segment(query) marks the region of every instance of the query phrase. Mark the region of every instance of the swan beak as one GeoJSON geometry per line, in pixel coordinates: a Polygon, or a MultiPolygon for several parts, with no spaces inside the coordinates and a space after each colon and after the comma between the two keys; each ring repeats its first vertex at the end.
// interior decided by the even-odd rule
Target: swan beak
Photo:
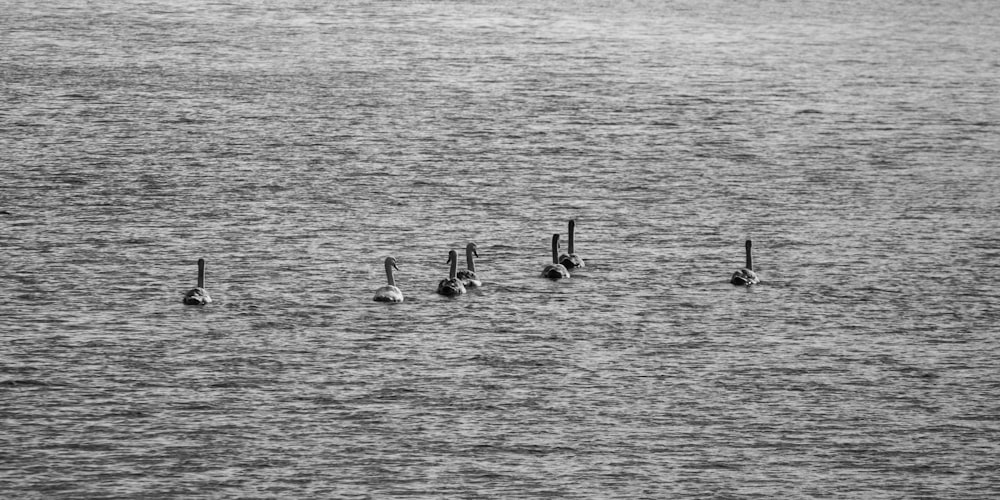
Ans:
{"type": "Polygon", "coordinates": [[[477,249],[474,248],[473,251],[474,256],[478,258],[479,256],[477,249]]]}
{"type": "Polygon", "coordinates": [[[392,266],[395,270],[399,270],[399,269],[395,262],[394,263],[393,261],[392,266]]]}

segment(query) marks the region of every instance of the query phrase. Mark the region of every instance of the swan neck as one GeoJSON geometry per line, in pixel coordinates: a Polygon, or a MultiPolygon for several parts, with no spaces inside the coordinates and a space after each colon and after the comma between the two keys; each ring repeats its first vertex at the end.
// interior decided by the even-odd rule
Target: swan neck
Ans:
{"type": "Polygon", "coordinates": [[[197,288],[205,288],[205,263],[204,259],[198,259],[198,273],[197,288]]]}
{"type": "Polygon", "coordinates": [[[753,271],[753,263],[751,247],[751,242],[748,240],[746,243],[746,268],[753,271]]]}
{"type": "Polygon", "coordinates": [[[474,253],[473,249],[470,245],[466,250],[467,258],[467,266],[469,271],[475,272],[475,268],[474,253]]]}
{"type": "Polygon", "coordinates": [[[393,269],[393,265],[391,261],[387,259],[385,262],[385,268],[388,285],[395,286],[393,269]]]}
{"type": "Polygon", "coordinates": [[[558,254],[559,246],[558,241],[559,237],[558,234],[554,234],[552,240],[552,264],[558,264],[558,254]]]}
{"type": "Polygon", "coordinates": [[[457,260],[458,259],[453,256],[450,260],[450,264],[449,279],[456,279],[457,277],[457,260]]]}
{"type": "Polygon", "coordinates": [[[573,255],[574,251],[574,244],[575,236],[574,238],[575,228],[575,221],[569,221],[568,234],[568,253],[573,255]]]}

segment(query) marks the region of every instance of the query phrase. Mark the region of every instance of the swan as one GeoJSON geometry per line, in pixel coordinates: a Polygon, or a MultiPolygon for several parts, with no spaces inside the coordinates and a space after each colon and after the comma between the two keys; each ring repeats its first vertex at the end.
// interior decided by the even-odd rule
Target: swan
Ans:
{"type": "Polygon", "coordinates": [[[393,257],[387,257],[385,260],[385,269],[388,285],[379,288],[376,292],[373,300],[381,302],[392,302],[396,303],[403,302],[404,298],[400,289],[395,285],[393,269],[399,270],[393,257]]]}
{"type": "Polygon", "coordinates": [[[542,277],[553,279],[568,278],[571,276],[565,266],[559,263],[559,234],[557,233],[552,235],[552,263],[545,266],[542,272],[542,277]]]}
{"type": "Polygon", "coordinates": [[[198,274],[197,287],[190,290],[186,293],[183,299],[183,303],[187,305],[203,305],[211,303],[212,300],[204,286],[205,264],[205,260],[201,258],[198,261],[198,274]]]}
{"type": "Polygon", "coordinates": [[[734,273],[731,279],[731,283],[735,285],[750,286],[759,283],[760,279],[757,274],[753,271],[753,263],[751,249],[752,244],[751,240],[747,240],[745,245],[746,249],[746,267],[738,270],[734,273]]]}
{"type": "Polygon", "coordinates": [[[574,252],[574,242],[575,220],[570,220],[568,224],[568,253],[562,254],[559,258],[559,263],[563,265],[567,270],[579,267],[584,267],[585,264],[582,258],[574,252]]]}
{"type": "Polygon", "coordinates": [[[462,282],[457,277],[457,252],[454,250],[450,250],[448,262],[450,266],[449,278],[440,281],[438,286],[437,293],[447,296],[454,296],[466,293],[466,289],[462,282]]]}
{"type": "Polygon", "coordinates": [[[473,242],[469,242],[466,248],[466,257],[468,269],[464,270],[458,271],[457,278],[461,280],[466,287],[478,287],[482,286],[482,282],[477,278],[474,257],[478,257],[478,246],[473,242]]]}

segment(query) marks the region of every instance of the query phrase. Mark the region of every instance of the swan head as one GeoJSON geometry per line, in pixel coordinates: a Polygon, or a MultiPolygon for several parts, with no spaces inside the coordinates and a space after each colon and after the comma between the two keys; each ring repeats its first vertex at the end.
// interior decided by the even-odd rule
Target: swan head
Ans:
{"type": "Polygon", "coordinates": [[[449,264],[453,262],[457,262],[457,252],[454,250],[450,250],[448,259],[446,263],[449,264]]]}
{"type": "Polygon", "coordinates": [[[470,253],[476,257],[478,258],[479,257],[478,252],[478,248],[475,242],[469,242],[466,248],[467,254],[470,253]]]}
{"type": "Polygon", "coordinates": [[[385,263],[386,267],[390,267],[398,271],[399,269],[397,265],[397,262],[395,258],[390,256],[385,259],[385,263]]]}

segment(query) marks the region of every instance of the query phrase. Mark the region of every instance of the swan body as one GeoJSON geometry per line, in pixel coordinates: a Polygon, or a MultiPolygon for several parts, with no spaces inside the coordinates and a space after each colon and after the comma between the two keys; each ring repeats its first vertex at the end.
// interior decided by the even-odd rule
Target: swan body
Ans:
{"type": "Polygon", "coordinates": [[[187,305],[205,305],[211,303],[212,300],[206,289],[199,287],[190,290],[184,295],[183,303],[187,305]]]}
{"type": "Polygon", "coordinates": [[[482,282],[477,278],[474,257],[478,257],[478,248],[474,242],[469,242],[466,248],[466,253],[467,269],[458,271],[457,274],[457,278],[467,287],[478,287],[482,286],[482,282]]]}
{"type": "Polygon", "coordinates": [[[575,221],[571,219],[568,224],[568,253],[562,254],[559,258],[559,263],[563,265],[567,270],[579,267],[584,267],[585,264],[582,258],[574,252],[574,247],[575,221]]]}
{"type": "Polygon", "coordinates": [[[542,277],[553,279],[568,278],[571,276],[565,266],[559,263],[559,234],[557,233],[552,235],[552,263],[545,266],[542,272],[542,277]]]}
{"type": "Polygon", "coordinates": [[[753,270],[753,264],[751,246],[752,248],[752,240],[747,240],[745,245],[746,249],[746,267],[735,271],[731,279],[731,284],[742,286],[750,286],[760,282],[760,278],[753,270]]]}
{"type": "Polygon", "coordinates": [[[388,285],[378,288],[375,294],[373,301],[398,303],[405,301],[401,290],[395,284],[393,270],[398,270],[394,257],[387,257],[385,260],[385,268],[388,285]]]}
{"type": "Polygon", "coordinates": [[[462,281],[457,278],[457,253],[454,249],[449,252],[449,258],[448,262],[450,266],[449,278],[440,281],[438,286],[437,293],[447,296],[456,296],[466,293],[466,289],[462,281]]]}
{"type": "Polygon", "coordinates": [[[205,288],[205,259],[198,259],[198,278],[197,287],[186,292],[182,302],[187,305],[203,305],[211,303],[212,299],[205,288]]]}

